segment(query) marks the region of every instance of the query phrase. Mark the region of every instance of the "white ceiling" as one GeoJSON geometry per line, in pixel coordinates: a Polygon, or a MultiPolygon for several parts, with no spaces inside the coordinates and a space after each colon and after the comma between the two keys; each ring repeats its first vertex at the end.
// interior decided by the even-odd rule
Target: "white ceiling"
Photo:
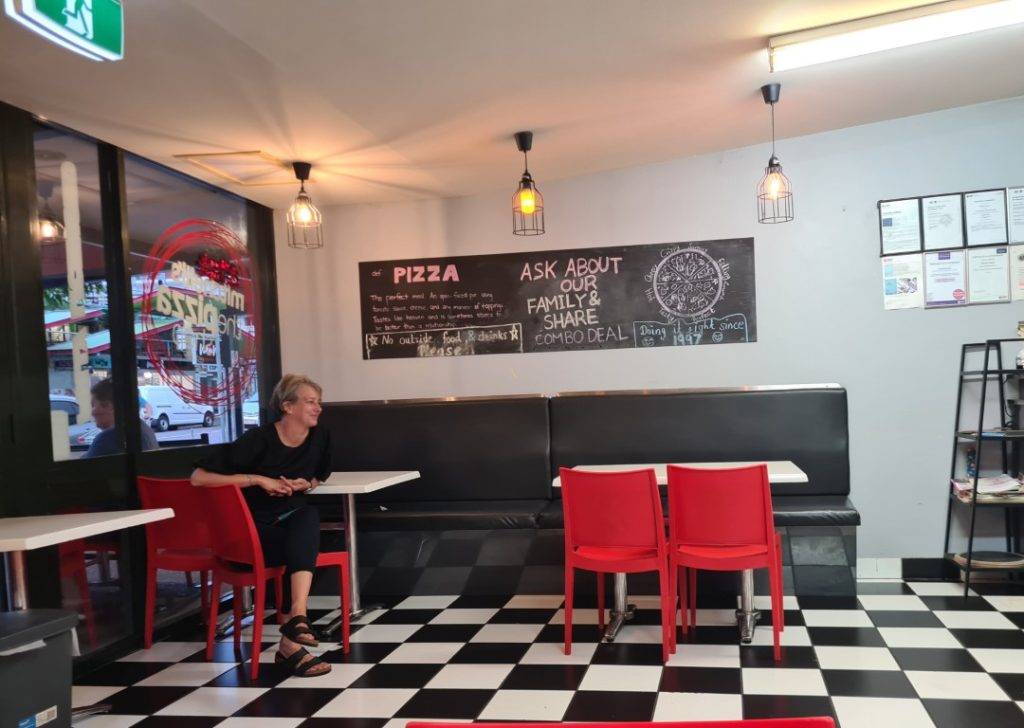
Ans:
{"type": "Polygon", "coordinates": [[[1024,25],[773,75],[767,70],[766,39],[772,35],[922,4],[917,0],[302,0],[125,0],[126,44],[124,61],[97,63],[66,52],[0,16],[0,99],[279,209],[291,204],[295,185],[242,187],[221,181],[175,155],[259,150],[279,159],[314,162],[312,196],[319,205],[457,196],[514,189],[523,165],[511,135],[522,128],[536,132],[529,165],[542,190],[546,181],[767,142],[770,122],[758,88],[768,81],[782,82],[782,98],[776,109],[778,137],[784,138],[1024,94],[1024,25]]]}

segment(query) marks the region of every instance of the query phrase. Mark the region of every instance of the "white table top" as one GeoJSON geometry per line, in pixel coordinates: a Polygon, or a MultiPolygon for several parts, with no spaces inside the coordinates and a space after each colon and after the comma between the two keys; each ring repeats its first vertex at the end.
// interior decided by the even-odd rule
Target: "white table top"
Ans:
{"type": "MultiPolygon", "coordinates": [[[[671,463],[683,466],[696,468],[717,469],[741,467],[765,463],[768,468],[769,483],[805,483],[809,481],[807,475],[791,461],[736,461],[734,462],[691,462],[671,463]]],[[[667,485],[667,467],[665,463],[657,464],[616,464],[594,465],[577,465],[573,469],[601,472],[613,472],[651,468],[655,470],[658,485],[667,485]]],[[[560,478],[556,477],[553,481],[553,487],[561,487],[560,478]]]]}
{"type": "Polygon", "coordinates": [[[4,518],[0,518],[0,552],[24,551],[40,548],[174,517],[174,511],[169,508],[80,513],[4,518]]]}
{"type": "Polygon", "coordinates": [[[420,478],[420,471],[343,471],[341,472],[332,472],[327,481],[321,484],[313,491],[313,495],[331,495],[367,493],[404,482],[420,478]]]}

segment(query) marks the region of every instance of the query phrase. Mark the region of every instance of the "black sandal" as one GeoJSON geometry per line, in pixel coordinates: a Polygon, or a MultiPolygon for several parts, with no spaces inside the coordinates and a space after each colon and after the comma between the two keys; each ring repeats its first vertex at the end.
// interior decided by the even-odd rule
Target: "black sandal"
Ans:
{"type": "Polygon", "coordinates": [[[275,656],[275,663],[281,665],[295,677],[315,677],[327,674],[331,671],[330,665],[320,658],[311,654],[303,648],[301,648],[286,658],[279,650],[275,656]],[[328,669],[316,672],[310,674],[310,670],[320,665],[328,665],[328,669]],[[311,658],[302,663],[303,658],[308,655],[311,658]]]}
{"type": "Polygon", "coordinates": [[[280,626],[279,630],[281,634],[293,642],[305,646],[314,647],[318,646],[320,642],[317,634],[313,629],[308,617],[304,615],[295,615],[286,623],[280,626]]]}

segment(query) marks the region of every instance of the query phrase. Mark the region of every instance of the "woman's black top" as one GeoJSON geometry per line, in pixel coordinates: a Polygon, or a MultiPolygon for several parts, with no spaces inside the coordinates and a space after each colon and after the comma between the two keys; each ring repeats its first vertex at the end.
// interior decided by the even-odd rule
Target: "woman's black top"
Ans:
{"type": "MultiPolygon", "coordinates": [[[[274,423],[250,430],[218,452],[196,462],[197,466],[214,473],[260,475],[276,479],[280,477],[325,481],[331,472],[331,450],[328,430],[318,427],[311,428],[305,441],[296,447],[288,447],[282,443],[274,423]]],[[[281,515],[306,504],[306,493],[299,493],[288,496],[272,496],[256,484],[241,489],[256,522],[271,522],[281,515]]]]}

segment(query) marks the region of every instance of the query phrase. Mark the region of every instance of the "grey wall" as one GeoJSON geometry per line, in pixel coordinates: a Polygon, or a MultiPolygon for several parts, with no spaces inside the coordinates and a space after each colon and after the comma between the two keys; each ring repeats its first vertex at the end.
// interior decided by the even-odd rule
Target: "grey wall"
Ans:
{"type": "Polygon", "coordinates": [[[963,342],[1013,336],[1024,311],[1020,303],[941,310],[884,311],[882,305],[876,201],[884,199],[1024,184],[1024,97],[777,142],[777,151],[795,187],[795,222],[766,227],[756,223],[754,190],[770,151],[765,145],[555,182],[544,177],[543,135],[539,135],[530,166],[545,196],[548,233],[536,239],[511,236],[509,201],[520,170],[510,141],[509,189],[467,198],[326,209],[326,249],[299,252],[284,247],[283,214],[277,215],[279,288],[284,371],[303,371],[324,384],[326,401],[614,389],[837,382],[849,389],[853,500],[863,514],[858,553],[863,557],[940,556],[960,346],[963,342]],[[410,360],[362,361],[356,262],[366,260],[745,237],[755,237],[758,341],[752,344],[410,360]]]}

